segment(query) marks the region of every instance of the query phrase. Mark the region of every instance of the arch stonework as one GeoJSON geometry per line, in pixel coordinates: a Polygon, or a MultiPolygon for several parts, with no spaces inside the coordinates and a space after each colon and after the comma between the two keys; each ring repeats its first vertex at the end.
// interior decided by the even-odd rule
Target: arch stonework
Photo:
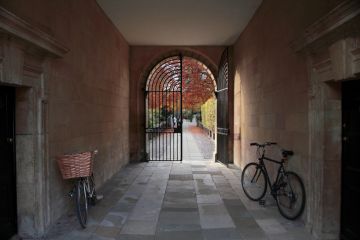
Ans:
{"type": "Polygon", "coordinates": [[[147,67],[143,73],[142,72],[140,83],[142,86],[142,88],[144,88],[147,80],[147,78],[150,73],[155,66],[161,61],[167,58],[178,55],[182,55],[184,57],[190,57],[195,59],[201,62],[209,68],[214,77],[216,77],[218,68],[217,63],[214,62],[205,55],[202,54],[197,52],[186,49],[174,49],[174,50],[163,53],[155,57],[151,61],[147,66],[147,67]]]}
{"type": "Polygon", "coordinates": [[[130,161],[135,162],[143,160],[145,155],[145,138],[144,134],[145,122],[145,109],[144,102],[145,104],[144,94],[147,78],[152,69],[162,60],[172,56],[181,54],[182,56],[191,57],[205,64],[216,77],[217,73],[217,67],[224,47],[145,47],[139,47],[131,47],[130,64],[130,142],[130,161]]]}

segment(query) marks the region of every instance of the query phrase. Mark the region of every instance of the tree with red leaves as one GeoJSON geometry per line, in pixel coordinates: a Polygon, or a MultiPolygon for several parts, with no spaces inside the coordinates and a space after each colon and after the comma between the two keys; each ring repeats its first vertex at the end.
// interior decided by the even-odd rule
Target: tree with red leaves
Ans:
{"type": "MultiPolygon", "coordinates": [[[[181,105],[180,100],[180,93],[182,93],[182,109],[186,110],[199,111],[202,104],[203,104],[214,95],[215,88],[213,75],[207,67],[196,59],[184,57],[182,63],[182,71],[180,76],[180,64],[176,60],[172,61],[167,61],[164,63],[159,63],[159,66],[154,68],[155,69],[152,73],[157,78],[152,85],[147,87],[158,91],[150,91],[148,98],[148,108],[160,108],[171,109],[175,111],[179,110],[181,105]]],[[[154,76],[150,74],[149,79],[150,79],[154,76]]]]}
{"type": "Polygon", "coordinates": [[[184,58],[183,62],[182,79],[182,89],[183,97],[182,95],[183,103],[183,109],[190,109],[194,111],[199,111],[202,104],[203,104],[210,98],[214,95],[215,88],[214,83],[214,78],[209,69],[204,65],[200,62],[194,59],[190,58],[184,58]]]}

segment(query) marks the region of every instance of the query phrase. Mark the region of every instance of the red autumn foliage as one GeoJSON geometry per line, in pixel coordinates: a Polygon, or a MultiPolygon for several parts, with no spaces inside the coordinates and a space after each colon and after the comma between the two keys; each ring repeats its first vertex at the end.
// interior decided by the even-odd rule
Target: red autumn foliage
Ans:
{"type": "Polygon", "coordinates": [[[190,58],[184,58],[183,63],[183,69],[182,73],[183,79],[182,83],[183,101],[183,109],[199,109],[201,105],[207,101],[207,100],[213,96],[215,89],[214,83],[214,79],[209,69],[204,65],[200,62],[194,59],[190,58]]]}
{"type": "Polygon", "coordinates": [[[200,62],[192,58],[184,57],[182,64],[182,74],[180,75],[181,64],[179,59],[168,59],[159,63],[154,69],[150,75],[149,79],[150,81],[147,86],[148,94],[148,108],[163,107],[165,106],[169,109],[180,109],[180,99],[181,97],[180,92],[182,92],[182,109],[194,109],[199,110],[200,106],[213,96],[215,88],[213,76],[208,68],[200,62]],[[180,78],[182,75],[182,83],[180,89],[180,78]],[[153,91],[159,91],[157,92],[151,92],[153,91]]]}

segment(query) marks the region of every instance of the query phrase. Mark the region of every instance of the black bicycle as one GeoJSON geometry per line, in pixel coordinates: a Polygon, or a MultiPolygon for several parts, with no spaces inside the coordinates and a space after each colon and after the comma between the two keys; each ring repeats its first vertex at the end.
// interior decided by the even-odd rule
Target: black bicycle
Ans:
{"type": "Polygon", "coordinates": [[[246,196],[253,201],[259,201],[264,198],[269,184],[270,192],[276,201],[278,209],[282,216],[290,220],[293,220],[299,217],[303,212],[305,205],[305,190],[304,185],[300,177],[296,173],[286,170],[284,165],[288,161],[288,157],[294,155],[293,151],[285,150],[281,149],[282,159],[279,161],[265,157],[265,147],[278,144],[271,142],[267,142],[263,144],[255,143],[251,143],[250,146],[257,146],[258,163],[252,162],[246,165],[242,172],[241,181],[242,187],[246,196]],[[270,161],[279,165],[275,182],[272,184],[265,165],[264,160],[270,161]]]}

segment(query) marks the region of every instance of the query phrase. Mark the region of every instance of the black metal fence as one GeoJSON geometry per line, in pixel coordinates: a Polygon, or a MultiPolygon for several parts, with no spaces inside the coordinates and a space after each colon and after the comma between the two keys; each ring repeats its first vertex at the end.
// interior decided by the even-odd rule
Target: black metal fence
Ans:
{"type": "Polygon", "coordinates": [[[146,120],[146,126],[145,130],[146,138],[146,150],[149,161],[182,161],[182,56],[173,56],[162,61],[156,65],[149,75],[147,82],[145,94],[146,120]]]}

